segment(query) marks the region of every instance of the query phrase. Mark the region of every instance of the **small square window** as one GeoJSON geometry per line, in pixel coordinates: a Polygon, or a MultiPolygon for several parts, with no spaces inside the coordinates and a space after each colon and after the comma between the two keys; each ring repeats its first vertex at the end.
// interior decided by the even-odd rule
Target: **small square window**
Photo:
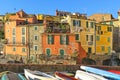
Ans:
{"type": "Polygon", "coordinates": [[[26,49],[24,48],[22,48],[22,52],[26,52],[26,49]]]}
{"type": "Polygon", "coordinates": [[[13,48],[13,51],[16,51],[16,48],[13,48]]]}
{"type": "Polygon", "coordinates": [[[38,26],[34,26],[34,30],[38,30],[38,26]]]}

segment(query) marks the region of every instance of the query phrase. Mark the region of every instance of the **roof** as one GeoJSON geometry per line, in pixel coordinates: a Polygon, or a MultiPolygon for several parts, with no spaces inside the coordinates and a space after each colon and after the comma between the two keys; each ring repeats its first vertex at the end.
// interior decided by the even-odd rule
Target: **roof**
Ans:
{"type": "Polygon", "coordinates": [[[110,20],[115,19],[112,15],[113,14],[109,14],[97,13],[99,14],[94,14],[88,17],[88,19],[96,20],[97,23],[102,21],[106,21],[110,20]]]}

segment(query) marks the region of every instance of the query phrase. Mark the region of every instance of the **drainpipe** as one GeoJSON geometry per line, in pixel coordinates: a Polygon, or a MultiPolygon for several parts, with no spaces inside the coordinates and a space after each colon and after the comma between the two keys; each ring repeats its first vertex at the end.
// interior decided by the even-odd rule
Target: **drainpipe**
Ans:
{"type": "Polygon", "coordinates": [[[95,24],[94,33],[94,51],[96,55],[96,26],[95,24]]]}
{"type": "Polygon", "coordinates": [[[29,61],[30,58],[30,26],[28,24],[28,54],[27,57],[29,61]]]}

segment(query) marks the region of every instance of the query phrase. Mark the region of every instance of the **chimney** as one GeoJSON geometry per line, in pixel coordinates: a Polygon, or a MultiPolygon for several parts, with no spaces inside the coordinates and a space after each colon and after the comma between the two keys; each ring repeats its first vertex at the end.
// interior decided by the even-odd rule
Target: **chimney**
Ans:
{"type": "Polygon", "coordinates": [[[118,12],[118,18],[120,21],[120,9],[118,12]]]}
{"type": "Polygon", "coordinates": [[[120,17],[120,11],[119,9],[118,14],[120,17]]]}

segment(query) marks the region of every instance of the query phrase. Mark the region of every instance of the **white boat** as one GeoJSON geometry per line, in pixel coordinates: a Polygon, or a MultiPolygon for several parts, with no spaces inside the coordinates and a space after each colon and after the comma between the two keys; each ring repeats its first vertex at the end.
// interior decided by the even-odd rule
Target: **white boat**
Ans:
{"type": "Polygon", "coordinates": [[[98,78],[100,80],[109,80],[104,77],[96,74],[95,74],[87,72],[81,71],[83,70],[78,70],[78,72],[82,72],[92,76],[98,78]]]}
{"type": "Polygon", "coordinates": [[[81,80],[102,80],[100,79],[95,77],[86,72],[79,70],[77,70],[75,76],[76,79],[81,80]]]}
{"type": "Polygon", "coordinates": [[[58,79],[54,77],[43,72],[37,71],[32,71],[28,69],[24,69],[24,73],[27,79],[30,80],[58,80],[58,79]]]}
{"type": "Polygon", "coordinates": [[[113,80],[120,80],[120,75],[119,74],[115,74],[101,69],[91,67],[85,66],[80,66],[81,69],[89,72],[103,76],[109,78],[113,80]]]}

